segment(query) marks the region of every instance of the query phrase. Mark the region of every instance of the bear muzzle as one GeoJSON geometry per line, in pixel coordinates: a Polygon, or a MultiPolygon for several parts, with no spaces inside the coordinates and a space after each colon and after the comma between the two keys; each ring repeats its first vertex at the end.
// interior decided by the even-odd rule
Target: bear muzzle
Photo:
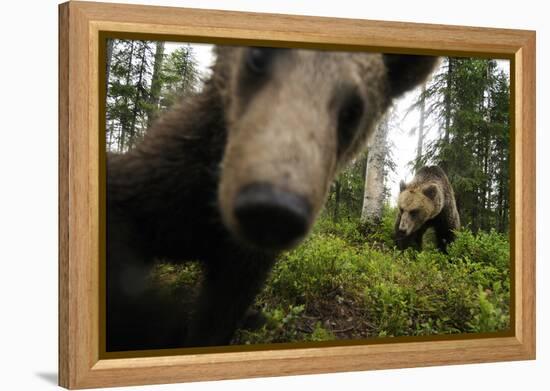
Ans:
{"type": "Polygon", "coordinates": [[[410,218],[403,215],[399,225],[398,232],[399,236],[408,236],[414,232],[415,228],[416,228],[414,223],[410,218]]]}
{"type": "Polygon", "coordinates": [[[272,250],[283,250],[291,247],[301,240],[309,230],[313,215],[311,206],[306,198],[298,194],[278,188],[268,183],[254,183],[245,186],[238,192],[234,202],[234,215],[237,222],[240,235],[248,242],[254,246],[272,250]]]}

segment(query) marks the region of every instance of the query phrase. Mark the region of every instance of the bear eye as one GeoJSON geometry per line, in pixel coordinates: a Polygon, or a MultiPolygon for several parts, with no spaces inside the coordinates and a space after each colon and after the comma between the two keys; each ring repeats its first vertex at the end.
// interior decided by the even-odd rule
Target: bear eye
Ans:
{"type": "Polygon", "coordinates": [[[249,70],[257,74],[262,74],[266,72],[271,62],[274,53],[274,49],[268,48],[263,48],[255,47],[249,49],[246,56],[246,63],[249,70]]]}
{"type": "Polygon", "coordinates": [[[412,216],[410,217],[415,217],[417,216],[419,211],[417,209],[409,211],[409,214],[412,216]]]}
{"type": "Polygon", "coordinates": [[[354,92],[348,95],[343,102],[338,114],[338,146],[339,152],[342,152],[345,147],[350,143],[353,137],[353,133],[359,122],[363,113],[363,100],[355,90],[354,92]]]}

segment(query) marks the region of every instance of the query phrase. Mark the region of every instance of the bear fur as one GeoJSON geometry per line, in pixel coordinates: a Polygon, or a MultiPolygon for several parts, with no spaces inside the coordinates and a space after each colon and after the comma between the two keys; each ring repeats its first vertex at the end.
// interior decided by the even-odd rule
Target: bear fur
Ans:
{"type": "Polygon", "coordinates": [[[331,183],[340,168],[361,150],[377,122],[395,97],[423,82],[437,63],[435,57],[239,47],[217,47],[212,75],[199,93],[189,96],[152,126],[140,144],[125,154],[109,154],[107,161],[107,241],[106,274],[107,278],[106,351],[116,351],[221,345],[228,344],[263,285],[280,251],[295,246],[307,233],[326,198],[331,183]],[[201,289],[190,311],[180,300],[161,294],[150,282],[150,271],[156,260],[177,263],[192,260],[200,262],[203,268],[201,289]],[[237,213],[235,204],[244,190],[249,204],[265,204],[265,194],[276,202],[275,208],[265,207],[255,214],[237,213]],[[303,224],[293,230],[293,220],[303,224]]]}
{"type": "Polygon", "coordinates": [[[420,251],[422,247],[422,238],[428,228],[434,227],[438,250],[446,253],[447,247],[455,238],[454,231],[460,229],[460,218],[457,208],[453,189],[444,171],[439,166],[426,166],[419,169],[412,181],[408,185],[401,181],[398,202],[398,214],[395,225],[396,245],[402,250],[411,247],[420,251]]]}

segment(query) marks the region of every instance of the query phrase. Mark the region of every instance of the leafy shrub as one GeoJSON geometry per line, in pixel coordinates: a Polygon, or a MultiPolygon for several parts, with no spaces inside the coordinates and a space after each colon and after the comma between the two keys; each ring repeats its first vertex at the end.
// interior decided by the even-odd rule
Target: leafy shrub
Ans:
{"type": "Polygon", "coordinates": [[[484,290],[480,285],[478,292],[479,307],[474,307],[471,309],[472,321],[468,322],[470,329],[474,332],[489,332],[497,330],[504,330],[509,328],[510,321],[507,303],[508,292],[503,291],[501,283],[497,281],[493,283],[493,289],[484,290]]]}
{"type": "Polygon", "coordinates": [[[302,332],[298,330],[298,324],[300,320],[300,314],[304,311],[304,306],[293,306],[281,307],[282,306],[272,309],[265,309],[263,313],[267,319],[265,324],[259,330],[238,330],[232,342],[236,344],[276,343],[279,342],[293,342],[308,339],[302,332]]]}
{"type": "Polygon", "coordinates": [[[322,217],[316,224],[312,232],[317,233],[335,236],[354,244],[362,244],[365,240],[364,228],[358,219],[340,219],[339,221],[335,222],[326,217],[322,217]]]}
{"type": "Polygon", "coordinates": [[[369,229],[364,229],[364,232],[367,232],[369,241],[373,243],[377,243],[381,244],[387,248],[391,248],[395,247],[394,236],[394,231],[395,223],[397,216],[397,208],[390,206],[386,204],[383,211],[382,218],[379,225],[375,227],[369,233],[369,229]]]}
{"type": "Polygon", "coordinates": [[[270,294],[289,303],[306,303],[316,299],[333,293],[338,290],[349,289],[353,282],[360,260],[357,249],[347,243],[342,239],[331,234],[325,234],[315,233],[304,243],[296,249],[283,255],[273,271],[268,286],[270,294]]]}
{"type": "Polygon", "coordinates": [[[323,327],[322,327],[320,322],[317,322],[313,331],[309,337],[308,336],[307,340],[316,342],[317,341],[323,341],[332,340],[336,339],[333,333],[323,327]]]}
{"type": "Polygon", "coordinates": [[[449,247],[448,251],[451,258],[458,259],[468,259],[484,265],[491,265],[500,270],[508,270],[510,263],[510,252],[508,239],[505,235],[498,233],[494,230],[487,232],[479,231],[476,235],[466,228],[457,233],[456,239],[449,247]]]}
{"type": "Polygon", "coordinates": [[[304,305],[303,319],[310,318],[310,330],[320,325],[336,338],[356,338],[388,336],[425,335],[506,330],[509,326],[509,246],[506,237],[494,232],[474,234],[467,230],[457,232],[457,239],[449,248],[448,256],[434,249],[418,252],[411,249],[401,252],[384,244],[389,242],[389,234],[393,228],[393,217],[386,217],[385,228],[378,230],[376,240],[371,233],[359,241],[360,225],[343,221],[333,224],[325,220],[302,245],[282,256],[259,300],[267,309],[271,305],[304,305]],[[344,336],[333,332],[344,323],[342,316],[352,319],[353,330],[344,336]]]}

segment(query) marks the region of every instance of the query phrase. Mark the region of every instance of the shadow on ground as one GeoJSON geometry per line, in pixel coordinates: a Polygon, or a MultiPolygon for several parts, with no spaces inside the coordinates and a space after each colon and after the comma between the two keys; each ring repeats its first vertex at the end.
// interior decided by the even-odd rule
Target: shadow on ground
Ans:
{"type": "Polygon", "coordinates": [[[36,373],[36,376],[40,378],[46,382],[51,384],[56,385],[58,384],[58,376],[57,372],[39,372],[41,373],[36,373]]]}

